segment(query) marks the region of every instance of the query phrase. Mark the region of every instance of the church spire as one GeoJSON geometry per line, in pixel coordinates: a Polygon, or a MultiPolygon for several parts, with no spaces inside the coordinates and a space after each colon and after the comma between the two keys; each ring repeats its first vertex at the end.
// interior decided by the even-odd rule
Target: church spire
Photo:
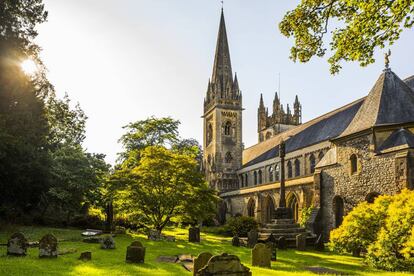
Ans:
{"type": "Polygon", "coordinates": [[[218,35],[216,47],[215,57],[214,61],[212,79],[212,83],[221,83],[223,89],[228,81],[233,82],[232,77],[232,72],[228,42],[225,23],[224,13],[222,9],[218,35]]]}

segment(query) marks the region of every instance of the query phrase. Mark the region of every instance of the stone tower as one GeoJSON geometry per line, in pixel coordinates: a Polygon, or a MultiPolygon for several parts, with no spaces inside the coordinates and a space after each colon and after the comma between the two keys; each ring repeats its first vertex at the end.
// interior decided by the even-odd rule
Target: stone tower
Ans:
{"type": "Polygon", "coordinates": [[[238,188],[238,180],[236,170],[240,169],[242,164],[242,96],[238,84],[237,75],[233,76],[223,10],[222,9],[218,35],[212,77],[208,84],[206,95],[204,101],[204,130],[203,147],[204,151],[203,162],[203,166],[207,180],[211,186],[222,192],[232,190],[238,188]]]}

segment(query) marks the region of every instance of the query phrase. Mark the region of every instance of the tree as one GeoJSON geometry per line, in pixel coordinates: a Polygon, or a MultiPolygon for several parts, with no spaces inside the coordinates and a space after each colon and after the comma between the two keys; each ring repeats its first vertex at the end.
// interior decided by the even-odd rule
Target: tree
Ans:
{"type": "Polygon", "coordinates": [[[387,44],[391,45],[399,38],[402,31],[413,26],[414,22],[414,2],[402,0],[375,0],[359,1],[337,0],[302,0],[300,4],[293,10],[287,13],[279,25],[282,34],[288,37],[294,37],[294,45],[291,49],[291,57],[294,61],[307,62],[314,56],[322,57],[326,54],[325,37],[331,31],[330,49],[333,53],[329,60],[331,73],[338,73],[341,67],[340,61],[358,61],[362,67],[374,62],[373,54],[376,48],[384,48],[387,44]],[[332,20],[336,23],[334,29],[330,28],[332,20]]]}
{"type": "Polygon", "coordinates": [[[116,200],[120,209],[130,217],[134,218],[148,228],[154,228],[160,232],[170,222],[175,218],[184,217],[190,217],[194,220],[194,211],[207,214],[210,210],[214,210],[215,197],[212,191],[208,187],[206,183],[195,159],[191,156],[174,151],[161,146],[148,146],[141,151],[138,165],[129,170],[123,170],[115,172],[125,185],[125,188],[117,193],[116,200]]]}

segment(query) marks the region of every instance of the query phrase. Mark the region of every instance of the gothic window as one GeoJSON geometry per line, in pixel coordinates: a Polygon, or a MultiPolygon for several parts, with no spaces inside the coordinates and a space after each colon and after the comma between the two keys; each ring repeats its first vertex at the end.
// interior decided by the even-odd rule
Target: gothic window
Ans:
{"type": "Polygon", "coordinates": [[[254,185],[257,185],[257,173],[255,170],[254,175],[254,185]]]}
{"type": "Polygon", "coordinates": [[[273,167],[271,166],[270,165],[268,169],[269,177],[269,182],[273,182],[273,167]]]}
{"type": "Polygon", "coordinates": [[[300,175],[300,163],[299,159],[297,159],[294,161],[295,167],[295,177],[301,176],[300,175]]]}
{"type": "Polygon", "coordinates": [[[258,183],[261,184],[262,184],[262,179],[263,181],[262,176],[262,170],[259,170],[258,173],[258,183]]]}
{"type": "Polygon", "coordinates": [[[288,161],[287,166],[287,168],[288,178],[292,178],[292,165],[291,161],[288,161]]]}
{"type": "Polygon", "coordinates": [[[231,130],[232,126],[230,121],[228,121],[225,123],[224,130],[224,134],[228,136],[232,135],[231,134],[231,130]]]}
{"type": "Polygon", "coordinates": [[[211,123],[209,123],[207,129],[207,134],[206,132],[207,137],[206,137],[207,144],[208,146],[211,142],[213,137],[213,129],[211,123]]]}
{"type": "Polygon", "coordinates": [[[269,139],[270,139],[272,134],[270,133],[272,132],[267,132],[265,137],[267,141],[269,139]]]}
{"type": "Polygon", "coordinates": [[[240,182],[240,187],[244,187],[244,179],[243,175],[241,175],[239,176],[240,182]]]}
{"type": "Polygon", "coordinates": [[[322,151],[321,151],[318,156],[318,160],[320,161],[324,156],[324,152],[322,151]]]}
{"type": "Polygon", "coordinates": [[[280,168],[278,164],[275,166],[275,180],[278,181],[279,181],[280,177],[280,168]]]}
{"type": "Polygon", "coordinates": [[[357,156],[354,154],[352,154],[350,158],[350,170],[351,174],[353,174],[357,172],[357,156]]]}
{"type": "Polygon", "coordinates": [[[315,157],[312,153],[309,158],[310,168],[310,173],[314,173],[315,169],[316,162],[315,157]]]}
{"type": "Polygon", "coordinates": [[[245,177],[245,185],[247,188],[248,184],[248,175],[246,172],[245,177]]]}
{"type": "Polygon", "coordinates": [[[225,156],[225,162],[227,163],[231,163],[233,159],[233,158],[230,152],[227,152],[225,156]]]}

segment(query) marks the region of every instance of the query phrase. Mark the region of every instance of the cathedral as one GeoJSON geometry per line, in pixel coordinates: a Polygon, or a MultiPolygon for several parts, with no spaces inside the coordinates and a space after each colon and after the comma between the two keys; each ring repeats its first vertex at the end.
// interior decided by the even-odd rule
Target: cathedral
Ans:
{"type": "Polygon", "coordinates": [[[287,208],[291,208],[293,219],[298,220],[302,211],[306,208],[312,208],[312,216],[320,234],[327,238],[330,230],[340,225],[344,215],[360,202],[365,201],[372,202],[379,194],[395,194],[405,188],[414,189],[414,76],[402,80],[389,67],[388,63],[369,93],[364,97],[302,124],[302,107],[297,96],[293,105],[293,111],[287,106],[285,110],[276,93],[270,115],[260,95],[258,111],[258,143],[248,148],[243,148],[242,135],[242,94],[239,88],[237,75],[233,75],[223,10],[220,21],[212,75],[209,81],[204,102],[203,170],[210,186],[217,189],[222,200],[219,209],[219,219],[223,224],[229,216],[241,215],[254,217],[260,224],[268,223],[273,219],[280,200],[282,178],[287,208]],[[280,149],[282,143],[284,151],[282,156],[280,149]]]}

